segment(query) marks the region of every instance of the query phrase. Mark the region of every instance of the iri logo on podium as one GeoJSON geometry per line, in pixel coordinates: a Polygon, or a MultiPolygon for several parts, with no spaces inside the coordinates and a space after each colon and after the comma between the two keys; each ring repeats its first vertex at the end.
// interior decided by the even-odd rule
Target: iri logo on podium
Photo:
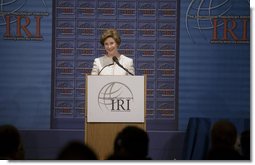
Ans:
{"type": "Polygon", "coordinates": [[[126,85],[120,82],[112,82],[107,84],[99,91],[98,96],[98,104],[100,108],[102,111],[121,112],[130,112],[132,107],[131,105],[133,101],[133,94],[129,87],[126,85]]]}

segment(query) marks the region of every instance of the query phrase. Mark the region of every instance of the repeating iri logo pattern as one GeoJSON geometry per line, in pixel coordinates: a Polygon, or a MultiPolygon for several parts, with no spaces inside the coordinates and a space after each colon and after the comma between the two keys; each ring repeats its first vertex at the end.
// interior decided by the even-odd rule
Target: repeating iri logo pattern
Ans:
{"type": "MultiPolygon", "coordinates": [[[[54,82],[62,82],[60,83],[54,83],[54,99],[56,100],[53,109],[56,118],[83,118],[85,113],[85,103],[86,97],[80,93],[86,91],[85,74],[90,74],[94,58],[98,57],[105,53],[104,49],[99,42],[101,32],[107,28],[116,28],[120,33],[122,40],[119,50],[122,53],[134,59],[136,75],[147,75],[146,115],[147,119],[156,120],[176,120],[177,109],[176,104],[177,95],[178,51],[178,14],[179,0],[161,0],[157,1],[149,0],[128,0],[112,0],[114,1],[104,0],[87,1],[81,0],[57,0],[54,2],[55,18],[55,43],[54,60],[55,65],[54,72],[54,82]],[[62,108],[64,104],[57,104],[66,102],[69,108],[62,108]]],[[[128,88],[117,82],[114,82],[105,86],[98,95],[98,103],[102,110],[119,111],[131,111],[130,107],[133,97],[131,92],[125,96],[120,93],[124,91],[129,92],[128,88]]]]}

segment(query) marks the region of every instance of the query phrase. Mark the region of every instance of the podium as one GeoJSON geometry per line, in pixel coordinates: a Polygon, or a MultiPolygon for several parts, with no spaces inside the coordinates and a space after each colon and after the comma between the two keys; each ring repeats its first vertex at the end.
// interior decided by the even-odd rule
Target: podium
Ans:
{"type": "Polygon", "coordinates": [[[100,76],[88,75],[86,78],[86,97],[85,102],[86,102],[85,125],[85,142],[88,146],[92,148],[101,160],[106,159],[109,155],[113,153],[114,143],[115,138],[120,131],[127,126],[136,126],[145,130],[146,130],[145,114],[146,102],[146,76],[100,76]]]}

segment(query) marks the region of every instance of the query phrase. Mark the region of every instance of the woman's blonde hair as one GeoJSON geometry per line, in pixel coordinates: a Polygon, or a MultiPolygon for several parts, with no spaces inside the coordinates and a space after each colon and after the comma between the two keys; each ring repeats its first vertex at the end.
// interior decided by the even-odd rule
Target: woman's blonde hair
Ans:
{"type": "Polygon", "coordinates": [[[104,43],[106,39],[110,37],[113,38],[118,45],[119,46],[121,42],[121,39],[119,34],[116,29],[108,29],[104,31],[101,36],[100,42],[103,47],[104,45],[104,43]]]}

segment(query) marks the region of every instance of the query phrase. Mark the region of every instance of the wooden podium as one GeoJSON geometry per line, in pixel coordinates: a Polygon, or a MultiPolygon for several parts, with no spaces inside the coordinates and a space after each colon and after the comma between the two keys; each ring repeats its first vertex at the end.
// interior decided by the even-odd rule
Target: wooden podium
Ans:
{"type": "Polygon", "coordinates": [[[85,143],[93,149],[101,160],[107,159],[108,156],[113,153],[114,141],[116,136],[121,130],[127,126],[136,126],[146,130],[145,114],[146,102],[146,76],[94,76],[90,75],[86,77],[86,98],[85,100],[86,104],[85,127],[85,143]]]}

